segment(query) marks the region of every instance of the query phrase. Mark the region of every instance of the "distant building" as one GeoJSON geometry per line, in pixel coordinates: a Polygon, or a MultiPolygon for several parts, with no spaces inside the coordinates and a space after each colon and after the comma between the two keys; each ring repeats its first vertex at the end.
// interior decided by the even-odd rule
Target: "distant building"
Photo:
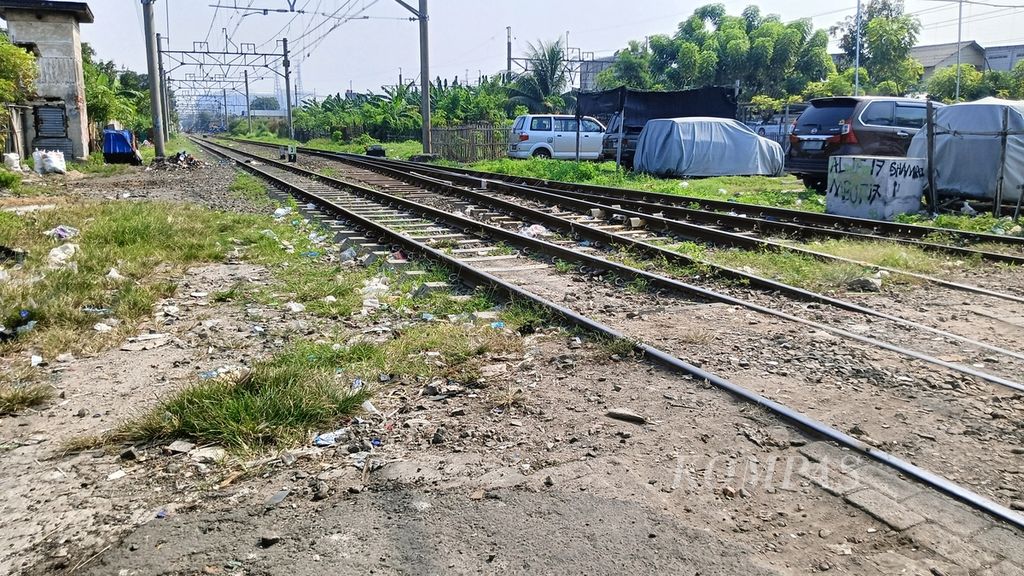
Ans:
{"type": "Polygon", "coordinates": [[[0,17],[6,20],[11,42],[34,53],[39,71],[35,87],[40,100],[32,103],[34,118],[23,119],[29,150],[40,149],[59,150],[75,158],[85,158],[89,151],[89,129],[85,94],[80,31],[80,23],[93,23],[94,17],[86,2],[58,2],[47,0],[0,0],[0,17]]]}
{"type": "Polygon", "coordinates": [[[584,92],[597,91],[597,78],[600,73],[612,67],[616,61],[616,56],[611,56],[589,60],[580,62],[580,91],[584,92]]]}
{"type": "Polygon", "coordinates": [[[989,69],[997,71],[1011,71],[1019,61],[1024,60],[1024,45],[1010,45],[1008,46],[998,46],[985,49],[985,55],[989,69]]]}
{"type": "MultiPolygon", "coordinates": [[[[937,70],[957,64],[957,42],[950,43],[913,47],[910,52],[910,56],[920,62],[924,67],[924,74],[922,80],[926,82],[937,70]]],[[[986,50],[975,41],[965,41],[961,43],[960,56],[960,63],[973,65],[977,70],[986,70],[986,50]]]]}

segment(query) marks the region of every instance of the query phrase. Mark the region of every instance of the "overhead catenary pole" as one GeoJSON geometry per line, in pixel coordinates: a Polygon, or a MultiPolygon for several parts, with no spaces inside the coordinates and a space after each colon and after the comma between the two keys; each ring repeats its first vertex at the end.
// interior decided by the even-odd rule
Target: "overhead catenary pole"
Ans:
{"type": "Polygon", "coordinates": [[[507,69],[506,82],[512,82],[512,63],[513,59],[512,46],[512,30],[511,26],[507,26],[507,69]]]}
{"type": "Polygon", "coordinates": [[[249,87],[248,70],[243,70],[243,74],[245,85],[246,113],[248,124],[248,133],[252,134],[252,121],[251,104],[249,87]]]}
{"type": "Polygon", "coordinates": [[[860,96],[860,69],[861,53],[862,31],[862,21],[861,0],[857,0],[857,4],[855,22],[856,33],[855,50],[855,83],[854,96],[860,96]]]}
{"type": "Polygon", "coordinates": [[[162,55],[162,35],[158,32],[156,36],[158,52],[158,67],[160,82],[161,106],[163,116],[164,134],[165,140],[170,140],[170,118],[168,89],[166,81],[166,75],[164,69],[162,55]]]}
{"type": "Polygon", "coordinates": [[[432,154],[431,131],[431,109],[430,86],[429,45],[428,10],[427,0],[419,0],[420,53],[421,65],[421,104],[422,126],[422,144],[424,154],[432,154]]]}
{"type": "Polygon", "coordinates": [[[963,0],[959,0],[958,19],[958,36],[956,58],[956,81],[955,100],[960,101],[961,85],[961,54],[963,11],[963,0]]]}
{"type": "Polygon", "coordinates": [[[158,47],[156,41],[153,4],[157,0],[141,0],[143,8],[144,28],[146,38],[147,66],[150,93],[151,115],[153,126],[153,141],[155,149],[155,159],[161,159],[165,157],[162,108],[158,60],[158,47]]]}
{"type": "Polygon", "coordinates": [[[228,131],[229,127],[228,104],[227,97],[227,93],[226,89],[222,89],[223,96],[224,110],[224,130],[228,131]]]}
{"type": "Polygon", "coordinates": [[[429,53],[429,21],[427,0],[419,0],[418,10],[404,0],[394,0],[415,16],[415,19],[419,21],[420,43],[420,65],[422,134],[422,145],[424,154],[432,153],[431,136],[430,82],[429,53]]]}
{"type": "Polygon", "coordinates": [[[291,89],[289,53],[288,48],[288,38],[283,38],[283,60],[287,119],[288,135],[289,139],[294,139],[294,134],[292,114],[291,89]]]}

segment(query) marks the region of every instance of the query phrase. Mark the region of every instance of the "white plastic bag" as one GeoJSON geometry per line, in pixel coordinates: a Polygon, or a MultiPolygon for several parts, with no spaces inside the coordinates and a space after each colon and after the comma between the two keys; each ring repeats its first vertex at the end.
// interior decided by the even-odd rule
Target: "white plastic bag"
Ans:
{"type": "Polygon", "coordinates": [[[33,159],[36,172],[40,175],[54,173],[66,174],[66,163],[62,151],[43,151],[37,150],[33,152],[33,159]]]}
{"type": "Polygon", "coordinates": [[[7,170],[14,172],[21,172],[20,157],[17,153],[8,153],[3,155],[4,161],[4,165],[7,170]]]}

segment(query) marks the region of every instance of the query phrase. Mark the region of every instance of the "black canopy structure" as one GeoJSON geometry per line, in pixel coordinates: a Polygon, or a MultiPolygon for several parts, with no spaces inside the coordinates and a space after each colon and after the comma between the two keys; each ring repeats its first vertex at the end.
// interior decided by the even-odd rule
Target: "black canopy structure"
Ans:
{"type": "Polygon", "coordinates": [[[625,128],[642,128],[650,119],[692,117],[714,117],[736,119],[737,105],[734,88],[728,87],[709,87],[679,91],[639,91],[621,87],[616,89],[599,92],[585,92],[577,95],[577,116],[586,116],[608,117],[618,113],[622,114],[625,128]]]}

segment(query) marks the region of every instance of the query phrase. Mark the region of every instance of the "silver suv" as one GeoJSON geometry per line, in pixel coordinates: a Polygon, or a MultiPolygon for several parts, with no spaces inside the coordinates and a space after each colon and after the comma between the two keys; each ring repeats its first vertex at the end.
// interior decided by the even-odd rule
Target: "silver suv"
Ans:
{"type": "MultiPolygon", "coordinates": [[[[571,115],[524,115],[517,118],[509,137],[508,157],[523,159],[533,157],[564,159],[576,159],[577,119],[571,115]]],[[[589,160],[598,160],[601,154],[602,140],[605,129],[603,125],[594,118],[584,116],[580,128],[580,159],[589,160]]]]}

